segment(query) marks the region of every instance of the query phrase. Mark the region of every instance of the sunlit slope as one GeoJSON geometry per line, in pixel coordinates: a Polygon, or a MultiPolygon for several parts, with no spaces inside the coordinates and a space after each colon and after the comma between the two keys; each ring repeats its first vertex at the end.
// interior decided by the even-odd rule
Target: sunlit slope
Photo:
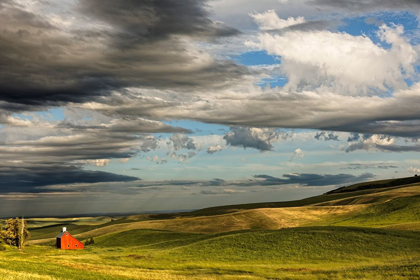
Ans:
{"type": "Polygon", "coordinates": [[[150,220],[150,214],[144,214],[140,215],[119,217],[118,218],[105,216],[95,217],[85,217],[63,218],[34,218],[26,219],[31,234],[32,240],[39,239],[54,238],[62,229],[62,227],[66,227],[70,230],[72,234],[77,234],[112,225],[116,225],[124,223],[131,223],[146,220],[150,220]]]}
{"type": "Polygon", "coordinates": [[[395,226],[408,223],[412,224],[420,221],[420,195],[415,196],[400,197],[381,203],[374,203],[359,213],[354,213],[347,218],[338,221],[332,224],[339,225],[373,227],[395,226]]]}
{"type": "Polygon", "coordinates": [[[249,209],[266,208],[295,207],[311,205],[324,202],[333,201],[344,198],[359,196],[367,194],[372,194],[389,191],[389,190],[403,188],[407,186],[420,184],[420,176],[416,177],[413,177],[394,179],[373,181],[361,183],[339,188],[322,195],[306,198],[301,200],[280,202],[255,203],[235,205],[227,205],[223,206],[206,208],[183,214],[186,216],[215,215],[227,213],[238,210],[249,209]]]}
{"type": "MultiPolygon", "coordinates": [[[[165,230],[188,233],[216,233],[246,230],[272,230],[284,228],[312,226],[326,226],[333,225],[363,227],[389,227],[397,229],[419,230],[418,224],[420,220],[420,186],[406,186],[408,187],[393,188],[380,191],[364,193],[351,196],[341,196],[337,199],[300,207],[267,208],[244,210],[237,210],[228,214],[216,215],[187,217],[179,216],[170,219],[154,220],[147,220],[142,216],[138,216],[139,221],[135,221],[136,215],[122,221],[117,221],[105,224],[93,229],[75,235],[81,239],[99,236],[115,232],[119,232],[136,229],[152,229],[165,230]]],[[[35,237],[32,242],[38,242],[34,239],[44,239],[35,237]]]]}
{"type": "Polygon", "coordinates": [[[229,214],[170,219],[138,222],[105,227],[80,235],[87,238],[90,233],[98,236],[109,232],[139,228],[146,228],[197,233],[213,233],[254,229],[276,229],[293,227],[312,226],[341,225],[358,226],[381,227],[409,223],[420,222],[420,186],[411,186],[402,188],[339,199],[325,203],[316,203],[312,205],[301,207],[267,208],[237,211],[229,214]]]}
{"type": "Polygon", "coordinates": [[[191,245],[178,248],[172,252],[192,259],[244,261],[275,260],[284,263],[327,261],[333,262],[360,259],[374,259],[393,255],[397,258],[403,258],[408,254],[420,258],[420,240],[417,234],[409,232],[398,232],[373,229],[338,227],[310,227],[308,228],[296,228],[271,231],[251,231],[228,234],[195,242],[191,245]]]}
{"type": "Polygon", "coordinates": [[[165,250],[165,252],[157,252],[156,256],[175,254],[186,260],[239,261],[275,260],[283,263],[308,262],[321,260],[332,262],[359,259],[379,258],[388,256],[403,257],[409,254],[420,258],[420,240],[417,233],[376,229],[370,229],[347,227],[305,227],[303,228],[294,228],[271,231],[246,231],[218,234],[201,234],[179,233],[151,230],[133,230],[110,234],[97,238],[94,247],[129,247],[140,251],[153,249],[158,250],[165,250]]]}
{"type": "Polygon", "coordinates": [[[23,253],[11,248],[0,255],[0,275],[11,275],[10,279],[418,279],[420,275],[420,240],[416,232],[397,231],[381,229],[327,226],[321,227],[288,228],[277,230],[256,230],[211,234],[200,234],[138,229],[111,233],[95,238],[95,244],[88,246],[82,251],[68,251],[58,250],[51,246],[28,246],[23,253]]]}
{"type": "Polygon", "coordinates": [[[416,176],[383,180],[371,181],[355,184],[349,186],[345,186],[338,188],[326,193],[327,194],[343,193],[347,192],[351,192],[370,189],[389,188],[401,186],[405,185],[416,184],[420,183],[420,177],[416,175],[416,176]]]}

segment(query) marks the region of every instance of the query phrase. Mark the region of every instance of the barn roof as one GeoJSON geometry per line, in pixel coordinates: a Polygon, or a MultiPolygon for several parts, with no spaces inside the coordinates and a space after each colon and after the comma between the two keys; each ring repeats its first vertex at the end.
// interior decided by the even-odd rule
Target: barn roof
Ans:
{"type": "Polygon", "coordinates": [[[57,236],[56,238],[60,238],[67,232],[60,232],[57,236]]]}

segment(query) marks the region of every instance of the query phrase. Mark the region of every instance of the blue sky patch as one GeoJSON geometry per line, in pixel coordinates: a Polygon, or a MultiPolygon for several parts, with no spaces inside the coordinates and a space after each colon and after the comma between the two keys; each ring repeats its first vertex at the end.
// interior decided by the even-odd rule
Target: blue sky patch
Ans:
{"type": "Polygon", "coordinates": [[[279,59],[274,56],[267,54],[267,52],[263,51],[254,51],[252,52],[248,52],[232,58],[233,59],[237,62],[244,65],[248,66],[265,65],[272,65],[279,64],[279,59]]]}

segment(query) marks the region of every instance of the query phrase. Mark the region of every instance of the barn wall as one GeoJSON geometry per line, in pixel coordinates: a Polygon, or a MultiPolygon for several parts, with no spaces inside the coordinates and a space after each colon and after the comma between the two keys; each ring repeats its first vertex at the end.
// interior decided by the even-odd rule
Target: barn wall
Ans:
{"type": "Polygon", "coordinates": [[[61,249],[66,250],[73,250],[82,249],[84,248],[83,243],[82,243],[73,237],[67,232],[61,237],[61,249]]]}

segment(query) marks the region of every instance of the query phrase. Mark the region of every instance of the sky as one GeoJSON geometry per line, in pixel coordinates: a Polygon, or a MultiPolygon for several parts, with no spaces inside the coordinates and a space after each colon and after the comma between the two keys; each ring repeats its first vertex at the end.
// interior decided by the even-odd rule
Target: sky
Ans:
{"type": "Polygon", "coordinates": [[[416,0],[288,0],[181,0],[135,0],[0,0],[0,216],[53,216],[98,213],[138,213],[152,211],[190,210],[219,205],[293,200],[321,194],[332,189],[364,181],[412,176],[420,172],[420,83],[420,1],[416,0]]]}

